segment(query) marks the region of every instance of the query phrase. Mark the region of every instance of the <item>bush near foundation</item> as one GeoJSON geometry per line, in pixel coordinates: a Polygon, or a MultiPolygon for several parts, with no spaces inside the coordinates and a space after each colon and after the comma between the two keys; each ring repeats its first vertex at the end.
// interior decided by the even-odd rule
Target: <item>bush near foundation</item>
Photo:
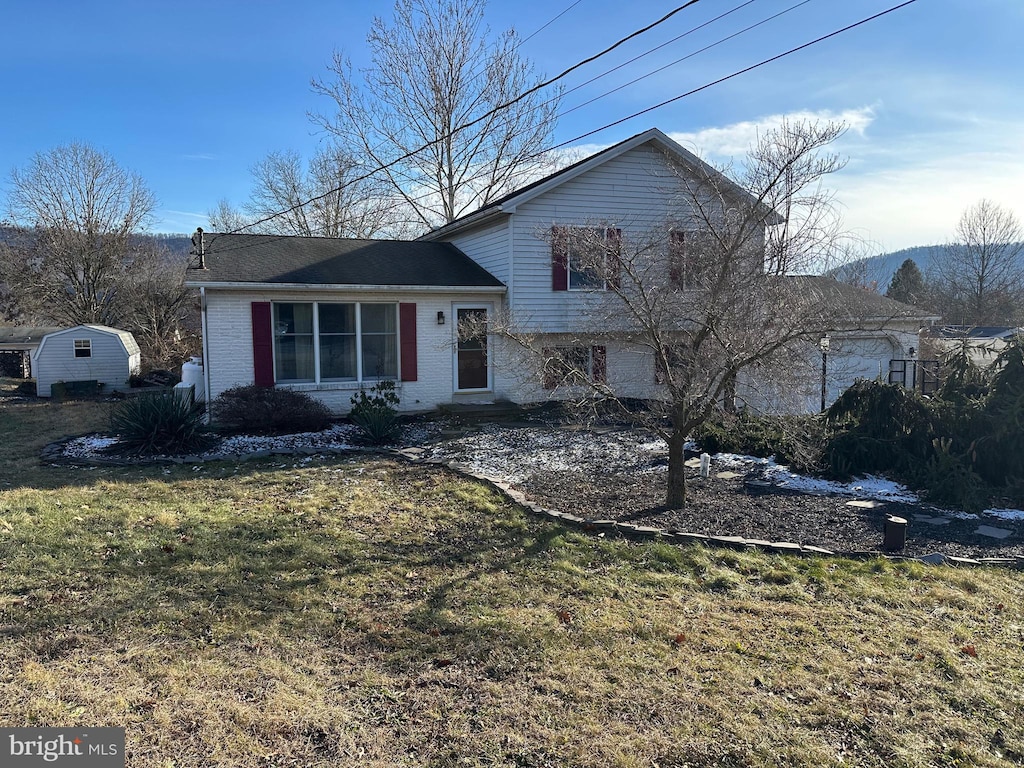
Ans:
{"type": "Polygon", "coordinates": [[[333,416],[324,404],[304,393],[281,388],[250,385],[228,389],[214,400],[211,407],[213,419],[219,431],[236,434],[272,435],[301,432],[315,432],[328,428],[333,416]]]}

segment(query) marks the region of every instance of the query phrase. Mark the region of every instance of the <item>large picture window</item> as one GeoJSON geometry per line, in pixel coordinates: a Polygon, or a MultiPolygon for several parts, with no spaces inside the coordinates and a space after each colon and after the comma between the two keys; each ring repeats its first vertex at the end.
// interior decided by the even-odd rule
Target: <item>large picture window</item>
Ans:
{"type": "Polygon", "coordinates": [[[398,335],[397,304],[312,302],[308,303],[273,303],[275,381],[280,382],[329,382],[392,379],[398,377],[398,335]]]}

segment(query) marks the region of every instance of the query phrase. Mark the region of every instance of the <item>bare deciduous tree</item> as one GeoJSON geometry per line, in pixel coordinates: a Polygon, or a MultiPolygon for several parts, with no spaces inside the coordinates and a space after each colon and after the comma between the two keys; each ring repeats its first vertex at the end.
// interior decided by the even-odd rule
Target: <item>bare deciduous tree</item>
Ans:
{"type": "Polygon", "coordinates": [[[13,170],[8,205],[13,222],[31,232],[33,242],[21,266],[19,290],[31,292],[36,301],[57,322],[71,324],[116,322],[118,293],[132,237],[150,220],[156,202],[140,177],[122,168],[110,155],[80,143],[72,143],[35,156],[26,168],[13,170]]]}
{"type": "Polygon", "coordinates": [[[334,144],[317,150],[306,167],[297,151],[272,152],[251,168],[254,184],[250,199],[242,206],[251,222],[269,219],[255,226],[256,231],[309,237],[370,238],[403,235],[402,211],[407,209],[401,200],[390,199],[391,190],[376,177],[361,179],[359,165],[346,151],[334,144]]]}
{"type": "Polygon", "coordinates": [[[182,254],[172,254],[166,248],[154,246],[136,249],[128,258],[119,296],[117,326],[131,330],[140,346],[145,367],[175,369],[191,354],[197,354],[201,348],[197,291],[183,286],[190,256],[182,254]]]}
{"type": "Polygon", "coordinates": [[[7,285],[17,307],[10,308],[21,321],[63,325],[98,324],[117,326],[133,332],[142,348],[145,366],[173,367],[197,348],[194,331],[187,322],[195,300],[194,293],[184,287],[185,257],[176,257],[150,238],[140,238],[138,234],[151,217],[156,201],[139,176],[122,168],[111,156],[84,144],[72,143],[35,156],[27,167],[12,172],[9,208],[18,229],[0,253],[0,281],[7,285]]]}
{"type": "Polygon", "coordinates": [[[249,227],[251,223],[244,213],[234,206],[226,199],[222,198],[212,210],[208,211],[207,216],[209,224],[208,230],[217,233],[230,233],[240,231],[249,227]]]}
{"type": "Polygon", "coordinates": [[[386,166],[378,175],[406,204],[421,226],[433,227],[451,221],[518,186],[543,166],[537,156],[552,134],[560,96],[537,93],[488,115],[536,84],[531,65],[517,53],[519,38],[511,29],[494,40],[483,22],[484,0],[396,0],[393,25],[375,17],[368,37],[373,63],[358,80],[347,57],[337,51],[329,68],[329,80],[313,80],[314,91],[333,100],[336,113],[312,116],[353,157],[364,158],[368,170],[386,166]],[[453,134],[456,128],[478,120],[472,127],[453,134]]]}
{"type": "Polygon", "coordinates": [[[930,277],[935,290],[940,294],[946,319],[965,324],[979,324],[1010,323],[1020,319],[1020,304],[1024,294],[1024,228],[1011,212],[988,200],[981,200],[962,214],[955,231],[954,241],[945,247],[933,262],[930,277]]]}
{"type": "MultiPolygon", "coordinates": [[[[820,186],[824,177],[842,168],[843,160],[825,150],[844,130],[840,124],[787,123],[761,137],[750,152],[739,184],[701,162],[681,168],[674,157],[665,157],[676,168],[677,214],[669,221],[599,222],[553,230],[554,253],[563,255],[571,285],[590,290],[576,324],[580,330],[558,338],[530,331],[530,319],[514,315],[489,324],[488,331],[512,342],[511,347],[533,362],[546,390],[561,388],[563,397],[578,398],[579,402],[629,408],[628,398],[649,391],[649,409],[634,415],[666,441],[669,451],[666,505],[679,508],[685,502],[684,446],[687,439],[724,400],[764,397],[758,387],[791,384],[825,331],[857,325],[857,318],[842,317],[837,304],[838,282],[826,277],[800,275],[822,272],[842,250],[843,236],[829,196],[820,186]],[[633,354],[637,363],[614,373],[605,369],[607,351],[614,348],[620,355],[633,354]]],[[[461,335],[480,333],[480,328],[465,328],[461,335]]]]}

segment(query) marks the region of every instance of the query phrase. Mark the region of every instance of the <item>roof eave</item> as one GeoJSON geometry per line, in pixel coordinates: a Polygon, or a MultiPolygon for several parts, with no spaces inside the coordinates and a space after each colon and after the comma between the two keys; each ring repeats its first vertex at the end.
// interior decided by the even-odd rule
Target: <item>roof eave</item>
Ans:
{"type": "Polygon", "coordinates": [[[504,204],[499,205],[495,204],[478,210],[462,218],[444,225],[416,238],[417,241],[434,241],[443,240],[451,236],[487,223],[503,215],[514,213],[515,206],[504,204]]]}
{"type": "Polygon", "coordinates": [[[348,284],[256,282],[216,281],[185,281],[185,287],[196,288],[248,291],[300,291],[366,293],[504,293],[508,290],[505,285],[493,286],[449,286],[348,284]]]}

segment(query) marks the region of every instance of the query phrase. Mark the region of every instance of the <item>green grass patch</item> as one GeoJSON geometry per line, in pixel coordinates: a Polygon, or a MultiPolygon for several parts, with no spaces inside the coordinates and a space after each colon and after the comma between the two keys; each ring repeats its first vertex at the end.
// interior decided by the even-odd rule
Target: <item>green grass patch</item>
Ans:
{"type": "Polygon", "coordinates": [[[993,569],[962,571],[883,561],[804,560],[763,554],[599,539],[533,518],[489,488],[446,472],[374,458],[328,461],[272,461],[131,469],[71,469],[38,466],[33,453],[73,422],[77,432],[105,419],[102,405],[66,403],[58,407],[20,404],[2,412],[23,447],[3,446],[6,470],[0,490],[0,720],[11,725],[126,726],[132,767],[223,765],[242,766],[1010,766],[1024,756],[1024,628],[1021,574],[993,569]]]}

